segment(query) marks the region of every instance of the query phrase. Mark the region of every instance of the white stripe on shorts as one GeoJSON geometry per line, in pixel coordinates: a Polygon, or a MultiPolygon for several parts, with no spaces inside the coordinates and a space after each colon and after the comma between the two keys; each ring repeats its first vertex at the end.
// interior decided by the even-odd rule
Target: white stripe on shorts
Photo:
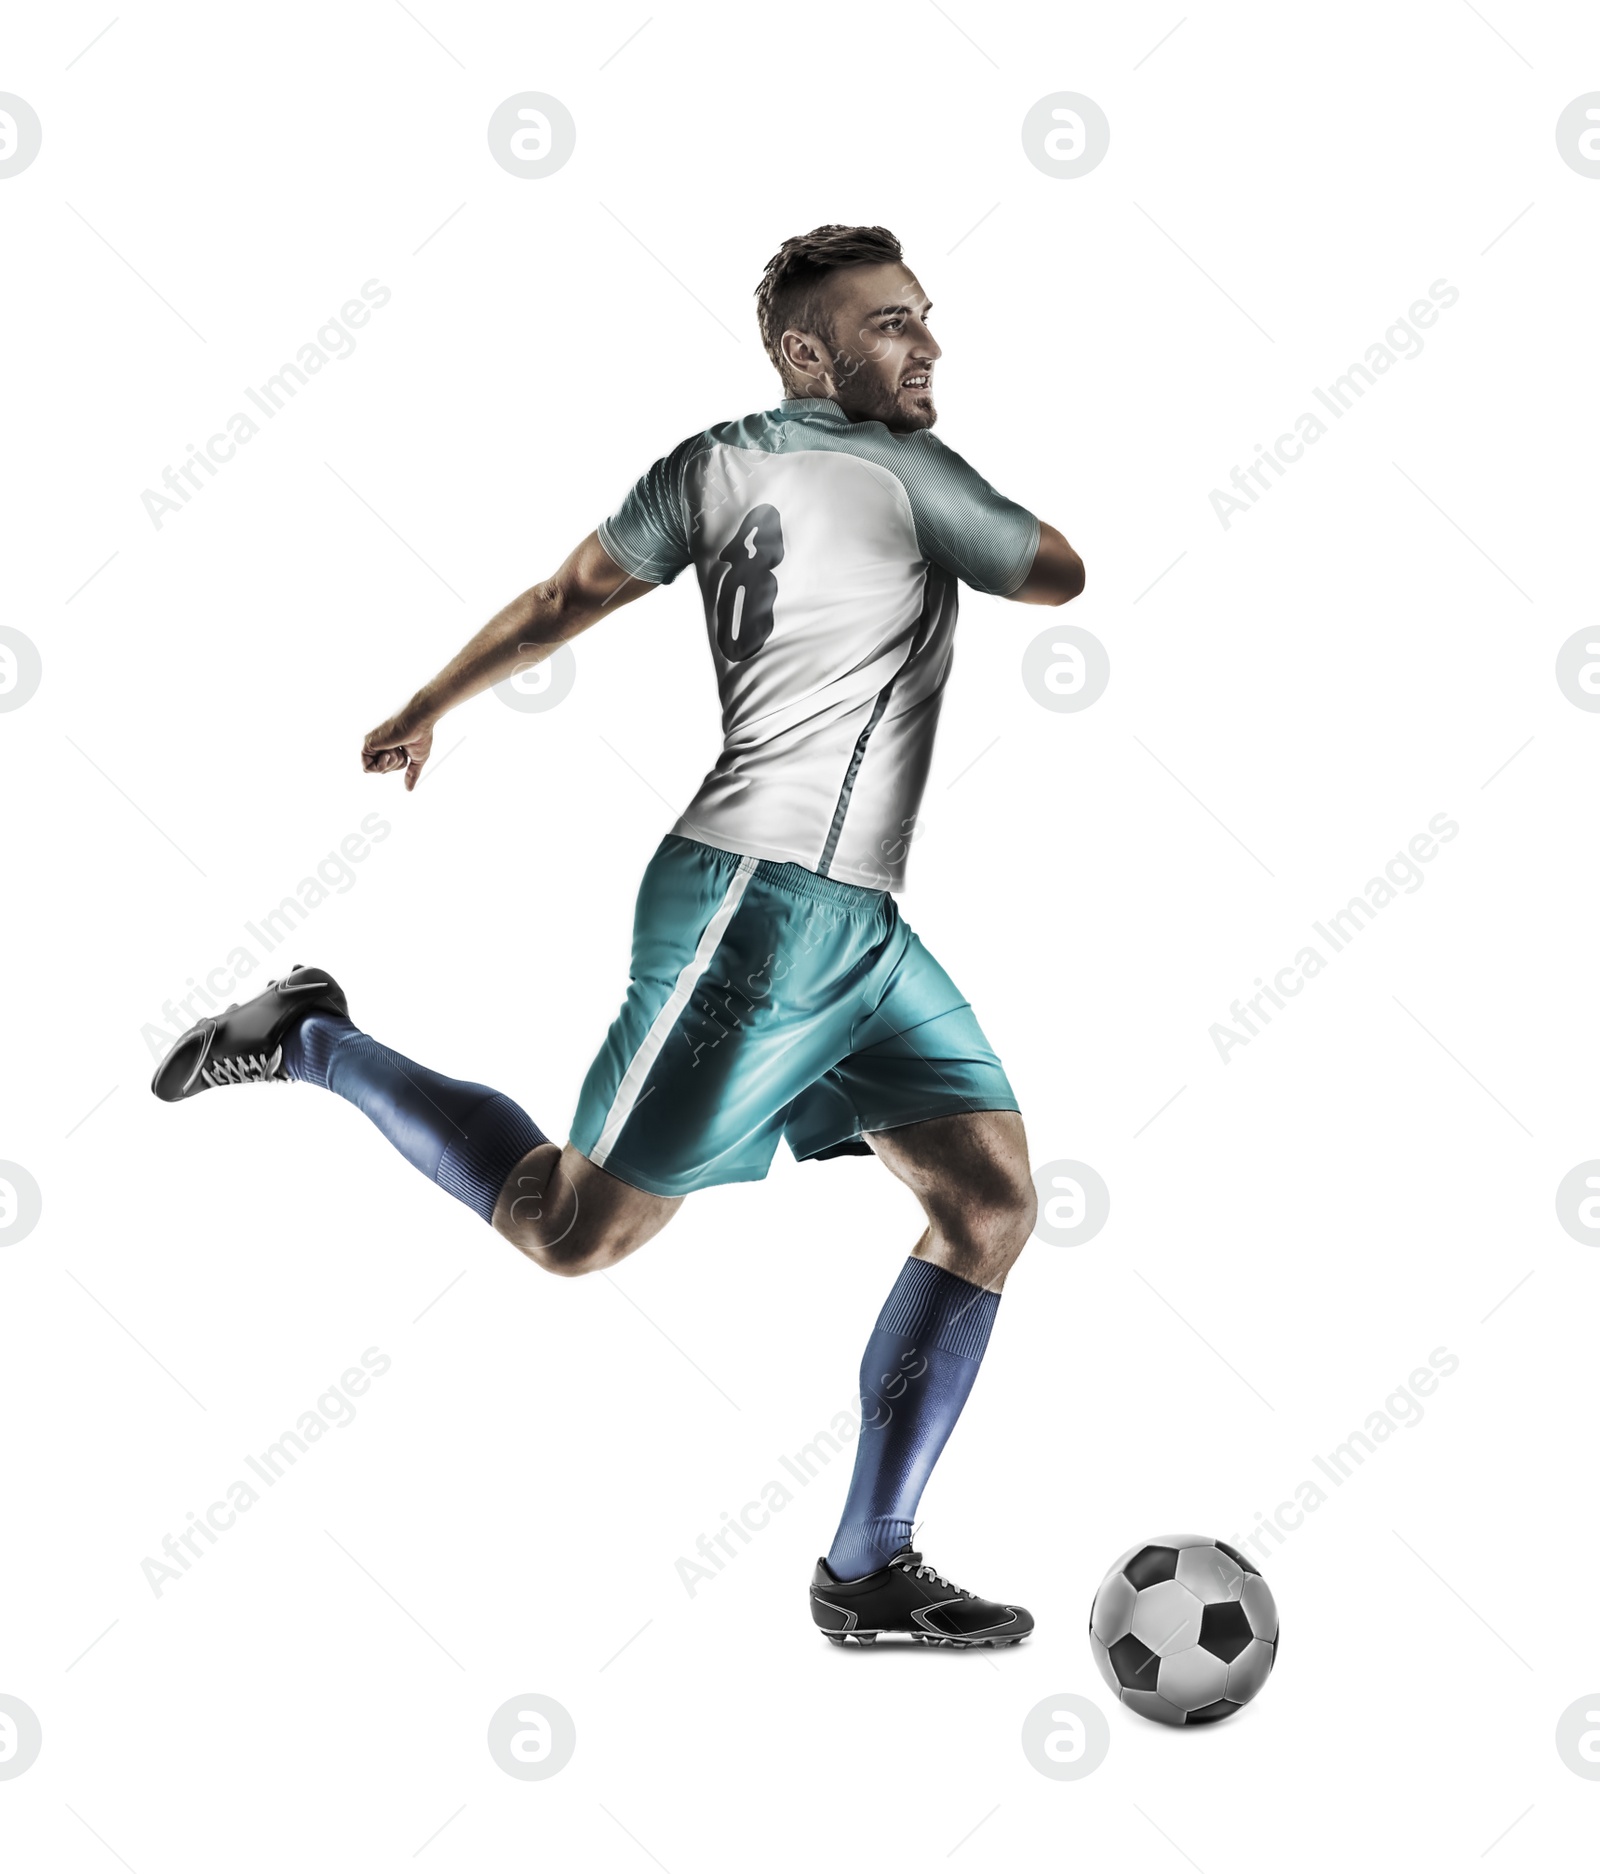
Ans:
{"type": "Polygon", "coordinates": [[[640,1096],[650,1072],[668,1036],[705,971],[743,897],[759,860],[743,856],[718,908],[705,929],[694,954],[679,973],[670,994],[623,1075],[593,1151],[589,1155],[591,1162],[603,1168],[640,1096]]]}

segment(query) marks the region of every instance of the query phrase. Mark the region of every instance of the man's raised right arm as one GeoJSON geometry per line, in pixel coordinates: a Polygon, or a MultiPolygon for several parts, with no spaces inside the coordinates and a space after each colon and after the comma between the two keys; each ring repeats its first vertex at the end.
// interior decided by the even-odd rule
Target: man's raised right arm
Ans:
{"type": "Polygon", "coordinates": [[[554,576],[527,590],[493,617],[405,706],[364,738],[361,764],[369,774],[404,770],[406,791],[413,789],[431,752],[434,728],[446,712],[520,670],[540,663],[608,613],[655,588],[654,583],[628,575],[604,550],[596,533],[591,533],[569,556],[554,576]]]}

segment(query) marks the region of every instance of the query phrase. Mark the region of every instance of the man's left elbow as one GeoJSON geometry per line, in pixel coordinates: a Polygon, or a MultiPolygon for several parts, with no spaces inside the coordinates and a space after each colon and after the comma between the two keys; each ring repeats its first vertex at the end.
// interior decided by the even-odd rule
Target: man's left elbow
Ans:
{"type": "Polygon", "coordinates": [[[1069,565],[1065,568],[1062,587],[1055,602],[1059,605],[1069,602],[1077,597],[1083,592],[1086,581],[1086,573],[1083,561],[1074,554],[1069,565]]]}

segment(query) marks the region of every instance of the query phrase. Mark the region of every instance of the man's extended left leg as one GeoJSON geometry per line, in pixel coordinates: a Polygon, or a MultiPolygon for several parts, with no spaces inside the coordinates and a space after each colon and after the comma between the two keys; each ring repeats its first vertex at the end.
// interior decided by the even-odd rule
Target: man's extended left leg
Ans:
{"type": "Polygon", "coordinates": [[[323,970],[296,967],[252,999],[198,1023],[175,1043],[155,1072],[152,1090],[165,1101],[181,1101],[209,1088],[250,1082],[301,1081],[334,1092],[363,1112],[409,1163],[489,1223],[534,1262],[551,1273],[575,1275],[610,1266],[653,1237],[683,1202],[639,1189],[601,1170],[573,1146],[553,1144],[515,1101],[489,1086],[450,1078],[395,1052],[354,1026],[342,988],[323,970]]]}
{"type": "Polygon", "coordinates": [[[1016,1112],[998,1111],[942,1117],[867,1136],[875,1153],[920,1199],[929,1223],[878,1316],[861,1368],[862,1424],[850,1490],[838,1533],[812,1584],[813,1612],[832,1638],[871,1638],[878,1631],[903,1631],[956,1644],[995,1644],[1021,1638],[1033,1625],[1025,1610],[984,1603],[943,1581],[909,1547],[919,1497],[966,1401],[984,1354],[1005,1278],[1032,1231],[1036,1205],[1022,1121],[1016,1112]]]}

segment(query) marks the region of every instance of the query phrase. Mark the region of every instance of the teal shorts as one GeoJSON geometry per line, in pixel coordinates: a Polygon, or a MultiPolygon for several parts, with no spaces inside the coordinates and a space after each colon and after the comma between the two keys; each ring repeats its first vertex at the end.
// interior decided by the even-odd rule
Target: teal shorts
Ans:
{"type": "Polygon", "coordinates": [[[664,1196],[765,1176],[781,1136],[798,1160],[866,1150],[862,1135],[963,1112],[1019,1109],[1007,1076],[962,995],[907,924],[890,894],[828,879],[795,864],[748,858],[672,834],[664,839],[643,876],[636,906],[630,986],[622,1008],[585,1080],[570,1139],[591,1161],[630,1185],[664,1196]]]}

